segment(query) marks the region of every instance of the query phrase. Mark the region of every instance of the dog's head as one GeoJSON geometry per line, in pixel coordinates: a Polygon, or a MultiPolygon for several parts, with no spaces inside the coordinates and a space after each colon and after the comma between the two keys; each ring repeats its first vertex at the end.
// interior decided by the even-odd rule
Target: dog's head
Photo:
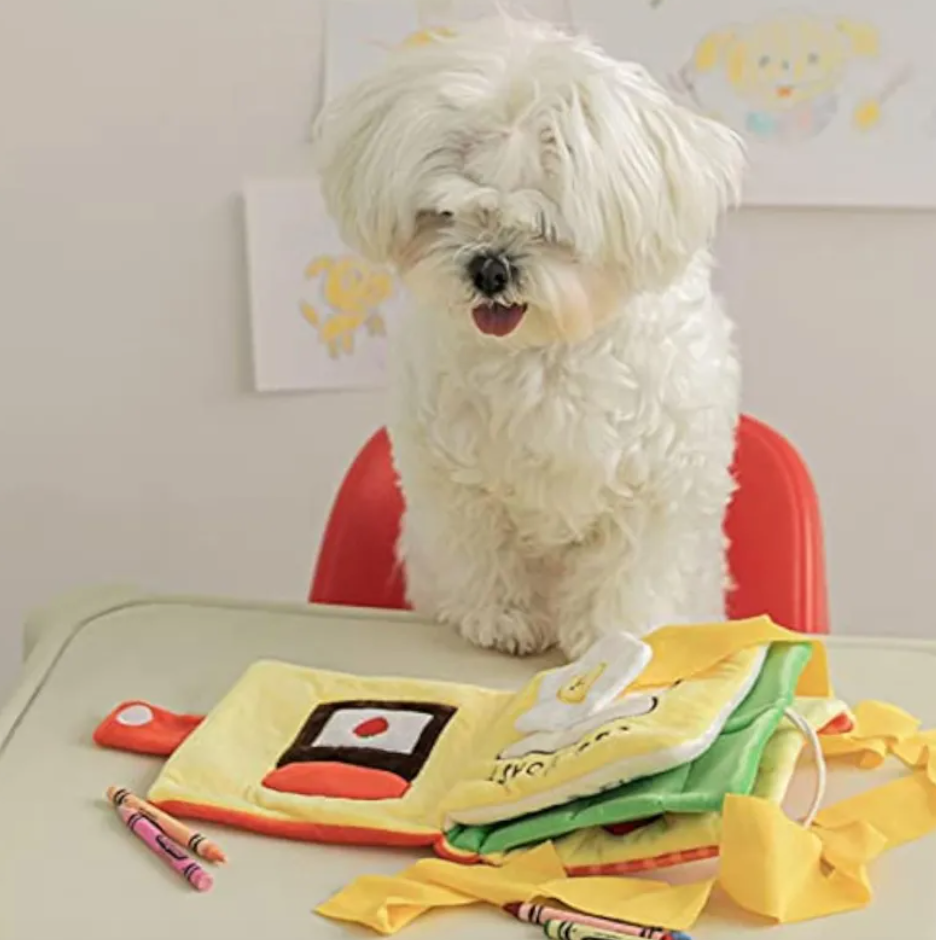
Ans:
{"type": "Polygon", "coordinates": [[[565,35],[551,26],[498,17],[392,52],[382,70],[327,105],[316,127],[316,151],[326,201],[347,242],[371,260],[395,264],[420,302],[479,332],[525,344],[581,340],[589,335],[637,292],[664,289],[711,239],[720,212],[736,192],[743,162],[741,142],[730,130],[675,104],[640,66],[613,61],[587,41],[565,35]]]}

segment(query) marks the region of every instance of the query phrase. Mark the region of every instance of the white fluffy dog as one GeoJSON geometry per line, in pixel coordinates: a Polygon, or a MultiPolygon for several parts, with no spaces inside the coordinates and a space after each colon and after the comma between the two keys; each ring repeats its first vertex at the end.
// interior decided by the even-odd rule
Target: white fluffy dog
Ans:
{"type": "Polygon", "coordinates": [[[456,35],[392,54],[383,69],[327,106],[316,127],[316,152],[326,201],[347,242],[367,257],[396,267],[416,300],[413,311],[394,332],[391,435],[407,507],[399,547],[413,607],[453,626],[474,643],[527,654],[557,644],[569,656],[578,655],[601,634],[624,629],[638,635],[661,624],[723,617],[727,575],[723,516],[733,488],[731,470],[740,380],[728,321],[711,290],[709,247],[721,212],[736,195],[744,159],[740,141],[730,130],[676,105],[640,66],[613,61],[588,42],[547,26],[502,17],[460,28],[456,35]]]}

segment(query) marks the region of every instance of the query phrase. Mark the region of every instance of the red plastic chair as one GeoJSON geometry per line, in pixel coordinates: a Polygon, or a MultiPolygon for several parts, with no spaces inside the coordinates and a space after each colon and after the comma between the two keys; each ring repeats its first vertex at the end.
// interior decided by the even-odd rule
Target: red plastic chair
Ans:
{"type": "MultiPolygon", "coordinates": [[[[735,587],[728,597],[729,615],[736,619],[768,613],[776,623],[804,633],[828,633],[828,617],[822,527],[817,496],[804,461],[790,443],[771,427],[745,415],[739,425],[734,473],[739,485],[727,515],[726,528],[731,541],[729,560],[735,587]]],[[[404,503],[392,463],[389,437],[382,429],[369,440],[353,462],[339,490],[327,524],[311,586],[309,602],[400,610],[406,607],[403,575],[393,553],[404,503]]]]}

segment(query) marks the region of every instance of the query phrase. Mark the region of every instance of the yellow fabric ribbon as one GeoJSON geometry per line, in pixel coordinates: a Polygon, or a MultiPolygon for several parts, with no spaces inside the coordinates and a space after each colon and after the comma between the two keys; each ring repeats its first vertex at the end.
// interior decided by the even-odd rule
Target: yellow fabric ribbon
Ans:
{"type": "Polygon", "coordinates": [[[364,876],[320,906],[316,912],[332,919],[358,923],[385,935],[394,934],[430,908],[463,906],[483,901],[497,906],[545,898],[607,917],[683,929],[694,924],[705,905],[714,882],[708,881],[674,887],[658,881],[604,876],[568,878],[552,843],[545,843],[524,853],[519,853],[500,868],[481,865],[468,866],[436,859],[419,861],[396,877],[364,876]]]}
{"type": "Polygon", "coordinates": [[[783,924],[865,907],[873,897],[866,865],[883,851],[936,830],[936,731],[918,733],[918,721],[900,709],[881,702],[863,702],[855,708],[855,727],[848,734],[820,737],[826,756],[854,758],[860,768],[878,767],[888,753],[892,753],[915,772],[822,809],[809,831],[787,817],[776,804],[750,797],[729,796],[724,803],[719,881],[725,892],[742,908],[783,924]]]}
{"type": "Polygon", "coordinates": [[[854,710],[854,728],[848,733],[820,736],[824,756],[831,758],[844,757],[852,759],[860,768],[869,769],[879,767],[887,755],[897,746],[915,735],[919,726],[919,720],[895,706],[875,701],[862,701],[854,710]]]}
{"type": "Polygon", "coordinates": [[[930,782],[936,785],[936,729],[910,736],[895,743],[893,747],[893,753],[910,768],[924,769],[930,782]]]}
{"type": "Polygon", "coordinates": [[[647,666],[632,686],[632,690],[668,685],[677,680],[701,674],[743,649],[774,643],[809,643],[812,654],[800,677],[796,690],[797,696],[830,697],[833,693],[829,675],[826,645],[821,640],[787,630],[774,624],[769,617],[763,617],[697,626],[677,626],[660,628],[642,638],[652,649],[653,655],[647,666]]]}
{"type": "Polygon", "coordinates": [[[882,851],[887,841],[874,828],[863,822],[851,822],[830,830],[815,828],[808,830],[788,818],[777,805],[756,798],[731,796],[725,800],[719,878],[722,889],[739,907],[782,924],[819,917],[864,906],[872,897],[865,864],[882,851]]]}
{"type": "MultiPolygon", "coordinates": [[[[823,809],[809,830],[787,817],[776,803],[750,796],[728,796],[724,802],[718,885],[739,907],[777,923],[789,923],[861,908],[873,897],[866,865],[883,851],[936,830],[936,730],[918,732],[918,721],[898,708],[879,702],[862,702],[855,710],[855,725],[851,733],[821,738],[826,756],[852,759],[860,768],[878,767],[888,753],[895,755],[912,773],[823,809]]],[[[361,924],[383,934],[393,934],[430,908],[462,906],[479,902],[497,905],[545,897],[593,915],[685,930],[693,926],[707,902],[716,879],[674,886],[662,881],[613,877],[567,878],[554,847],[549,843],[512,855],[503,867],[467,866],[435,859],[419,861],[396,877],[362,877],[319,907],[317,912],[329,918],[361,924]]]]}

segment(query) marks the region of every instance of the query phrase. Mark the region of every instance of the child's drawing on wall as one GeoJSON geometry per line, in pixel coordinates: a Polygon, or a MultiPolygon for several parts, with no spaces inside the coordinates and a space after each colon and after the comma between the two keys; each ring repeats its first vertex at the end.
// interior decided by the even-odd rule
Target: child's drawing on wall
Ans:
{"type": "Polygon", "coordinates": [[[245,189],[251,324],[255,386],[262,391],[373,388],[384,385],[389,337],[407,304],[404,285],[385,268],[359,258],[345,243],[327,213],[315,178],[251,181],[245,189]]]}
{"type": "Polygon", "coordinates": [[[882,42],[878,29],[870,23],[799,13],[775,13],[758,20],[711,31],[698,42],[680,76],[682,89],[693,96],[702,108],[728,122],[748,136],[764,142],[796,143],[818,136],[837,118],[846,118],[858,131],[870,131],[879,124],[885,104],[910,78],[909,70],[901,70],[875,92],[854,97],[861,83],[854,80],[863,65],[880,59],[882,42]]]}
{"type": "Polygon", "coordinates": [[[354,354],[356,336],[362,331],[372,337],[383,337],[386,332],[385,319],[380,306],[394,294],[394,281],[389,272],[352,256],[326,257],[314,258],[306,267],[305,274],[319,289],[315,304],[303,299],[299,303],[301,315],[316,331],[320,341],[326,348],[331,358],[354,354]]]}
{"type": "Polygon", "coordinates": [[[929,0],[884,3],[880,0],[662,0],[570,0],[574,27],[619,60],[640,63],[682,103],[737,130],[749,145],[743,196],[746,205],[793,206],[873,206],[930,207],[936,205],[936,60],[933,50],[936,5],[929,0]]]}

